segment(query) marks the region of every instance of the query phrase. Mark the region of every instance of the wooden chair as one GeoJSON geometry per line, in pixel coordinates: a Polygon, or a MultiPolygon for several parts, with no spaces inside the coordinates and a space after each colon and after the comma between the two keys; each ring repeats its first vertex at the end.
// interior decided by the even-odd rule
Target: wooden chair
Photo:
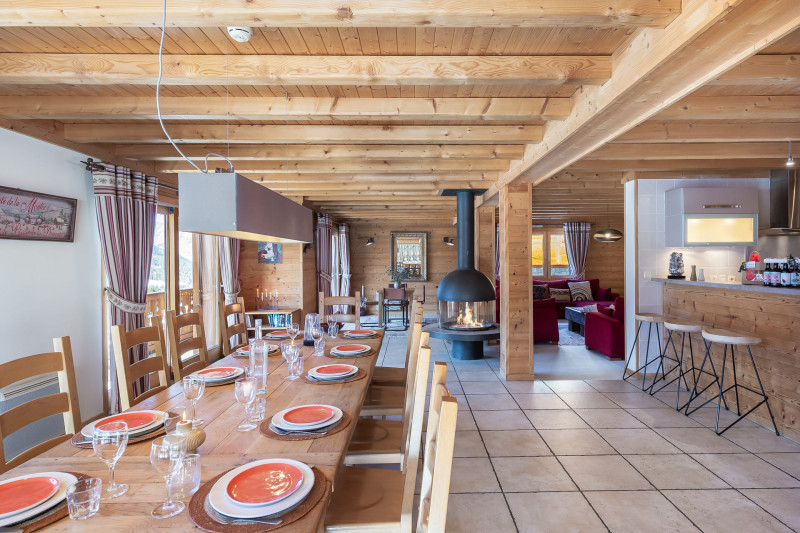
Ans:
{"type": "Polygon", "coordinates": [[[182,377],[196,371],[201,370],[209,365],[202,317],[199,306],[195,306],[194,312],[177,315],[174,310],[167,311],[166,318],[167,337],[171,367],[175,382],[181,381],[182,377]],[[192,336],[181,340],[181,328],[192,327],[192,336]],[[184,355],[197,351],[196,353],[184,359],[184,355]]]}
{"type": "MultiPolygon", "coordinates": [[[[407,349],[404,367],[376,367],[373,373],[372,384],[384,384],[405,387],[408,374],[408,362],[414,346],[419,346],[419,342],[418,331],[411,327],[408,337],[407,349]]],[[[423,311],[423,307],[421,302],[416,298],[412,300],[410,315],[412,324],[419,322],[422,323],[423,311]]]]}
{"type": "Polygon", "coordinates": [[[111,330],[121,409],[125,411],[133,405],[166,389],[169,385],[167,362],[164,345],[163,333],[158,321],[158,317],[151,317],[151,326],[126,331],[123,325],[114,326],[111,330]],[[129,351],[132,347],[143,344],[146,351],[150,342],[154,343],[154,353],[144,359],[134,363],[130,363],[129,351]],[[148,389],[137,394],[133,385],[145,376],[150,376],[150,385],[148,389]]]}
{"type": "MultiPolygon", "coordinates": [[[[422,345],[419,350],[414,386],[406,388],[406,402],[402,421],[367,418],[359,418],[343,464],[350,465],[377,464],[397,464],[403,469],[408,455],[419,457],[421,441],[422,420],[424,416],[424,407],[427,390],[430,361],[430,349],[427,345],[429,332],[422,332],[422,345]]],[[[446,363],[437,362],[434,366],[432,389],[446,382],[446,363]]]]}
{"type": "Polygon", "coordinates": [[[70,340],[67,336],[53,339],[54,351],[20,358],[0,365],[0,388],[6,387],[12,384],[32,377],[55,372],[58,377],[60,393],[40,397],[10,409],[0,415],[0,474],[21,464],[66,440],[70,439],[80,426],[81,420],[70,340]],[[63,414],[65,433],[34,446],[6,461],[3,439],[34,422],[58,414],[63,414]]]}
{"type": "Polygon", "coordinates": [[[385,288],[383,291],[383,315],[382,319],[385,327],[388,327],[391,311],[400,311],[403,329],[408,328],[408,301],[406,298],[406,288],[385,288]]]}
{"type": "Polygon", "coordinates": [[[331,296],[325,297],[323,292],[319,292],[318,297],[318,310],[321,325],[327,321],[328,316],[334,316],[337,322],[354,324],[356,329],[360,329],[361,291],[356,291],[354,296],[350,297],[346,296],[331,296]],[[348,306],[353,308],[353,314],[333,313],[326,315],[325,309],[330,306],[341,305],[348,306]]]}
{"type": "Polygon", "coordinates": [[[223,356],[227,356],[235,352],[240,348],[248,346],[248,338],[245,314],[245,309],[244,302],[242,297],[237,298],[236,302],[231,304],[226,305],[224,295],[220,295],[219,300],[219,319],[223,356]],[[231,315],[236,317],[234,324],[229,325],[228,319],[231,315]]]}
{"type": "MultiPolygon", "coordinates": [[[[412,532],[414,490],[416,481],[418,458],[409,455],[403,472],[383,469],[345,466],[337,480],[325,521],[325,530],[329,532],[340,532],[347,531],[360,532],[371,531],[408,533],[412,532]]],[[[445,385],[440,383],[432,389],[425,443],[422,484],[416,533],[444,533],[445,529],[458,406],[457,400],[451,396],[445,385]]]]}

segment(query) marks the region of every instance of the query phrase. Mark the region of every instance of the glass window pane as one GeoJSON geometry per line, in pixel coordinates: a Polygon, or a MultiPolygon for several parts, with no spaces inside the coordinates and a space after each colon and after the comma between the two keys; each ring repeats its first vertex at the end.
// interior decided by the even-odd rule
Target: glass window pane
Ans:
{"type": "Polygon", "coordinates": [[[562,234],[550,234],[550,255],[551,275],[558,275],[552,267],[557,266],[568,266],[568,262],[565,244],[564,235],[562,234]]]}
{"type": "Polygon", "coordinates": [[[166,215],[157,213],[155,221],[154,246],[148,283],[148,293],[157,293],[165,291],[166,283],[166,251],[165,247],[166,225],[166,215]]]}
{"type": "Polygon", "coordinates": [[[193,289],[193,234],[186,232],[179,232],[179,290],[189,290],[193,289]]]}
{"type": "Polygon", "coordinates": [[[543,264],[543,254],[544,234],[532,234],[531,240],[532,260],[532,266],[537,266],[541,267],[543,264]]]}
{"type": "Polygon", "coordinates": [[[541,277],[544,276],[544,268],[541,266],[535,266],[531,268],[532,273],[532,277],[533,276],[541,277]]]}
{"type": "Polygon", "coordinates": [[[558,267],[550,267],[550,277],[566,277],[570,276],[569,267],[556,266],[558,267]]]}

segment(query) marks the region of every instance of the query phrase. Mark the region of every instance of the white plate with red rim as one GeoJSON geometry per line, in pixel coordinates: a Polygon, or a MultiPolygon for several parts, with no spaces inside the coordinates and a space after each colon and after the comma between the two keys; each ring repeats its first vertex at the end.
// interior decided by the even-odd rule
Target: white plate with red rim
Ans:
{"type": "Polygon", "coordinates": [[[244,369],[239,367],[211,367],[195,372],[191,375],[200,377],[207,382],[219,382],[233,380],[244,373],[244,369]]]}
{"type": "Polygon", "coordinates": [[[309,404],[286,409],[275,414],[272,419],[272,422],[277,428],[291,431],[300,430],[311,430],[320,429],[337,423],[343,416],[342,410],[334,406],[318,404],[309,404]],[[288,414],[290,421],[283,418],[288,414]]]}
{"type": "Polygon", "coordinates": [[[263,338],[267,339],[278,340],[285,340],[290,338],[290,335],[287,333],[277,332],[267,333],[263,338]]]}
{"type": "Polygon", "coordinates": [[[154,410],[144,410],[140,411],[131,411],[109,416],[88,424],[82,428],[81,433],[85,438],[92,439],[95,427],[114,422],[125,422],[128,426],[128,431],[129,437],[141,436],[157,429],[163,424],[164,416],[165,412],[154,410]]]}
{"type": "Polygon", "coordinates": [[[358,373],[358,367],[352,365],[342,364],[332,364],[330,365],[324,365],[313,368],[308,371],[309,375],[316,379],[329,380],[343,379],[349,377],[358,373]]]}
{"type": "Polygon", "coordinates": [[[13,478],[2,482],[6,483],[26,478],[47,477],[55,478],[59,482],[59,486],[56,492],[52,496],[41,503],[25,510],[19,511],[0,519],[0,527],[12,525],[26,520],[44,512],[60,503],[66,498],[65,494],[66,488],[78,480],[74,475],[62,472],[42,472],[13,478]]]}
{"type": "Polygon", "coordinates": [[[252,466],[233,477],[227,485],[226,492],[229,499],[240,506],[261,506],[274,504],[290,496],[301,487],[304,472],[297,466],[285,461],[277,461],[272,463],[268,463],[252,466]]]}
{"type": "Polygon", "coordinates": [[[243,465],[228,472],[217,481],[209,492],[208,500],[213,509],[222,514],[229,517],[246,519],[251,518],[257,518],[282,512],[302,502],[309,494],[314,484],[315,478],[313,471],[309,466],[301,462],[289,459],[265,459],[243,465]],[[240,505],[231,500],[227,493],[228,484],[239,474],[256,466],[271,463],[283,463],[295,466],[302,472],[302,480],[299,487],[290,495],[282,500],[267,504],[254,506],[240,505]]]}
{"type": "Polygon", "coordinates": [[[376,330],[351,330],[343,332],[343,336],[350,338],[369,338],[374,337],[378,334],[376,330]]]}
{"type": "Polygon", "coordinates": [[[342,355],[346,356],[351,355],[360,355],[369,352],[371,349],[371,347],[366,345],[353,344],[349,344],[331,348],[331,352],[337,355],[342,355]]]}
{"type": "MultiPolygon", "coordinates": [[[[250,347],[248,346],[237,349],[237,354],[249,356],[250,352],[250,347]]],[[[268,344],[268,354],[274,353],[280,349],[278,345],[268,344]]]]}
{"type": "Polygon", "coordinates": [[[7,481],[0,483],[0,518],[5,518],[19,513],[40,505],[48,500],[57,493],[60,483],[55,477],[40,475],[7,481]]]}

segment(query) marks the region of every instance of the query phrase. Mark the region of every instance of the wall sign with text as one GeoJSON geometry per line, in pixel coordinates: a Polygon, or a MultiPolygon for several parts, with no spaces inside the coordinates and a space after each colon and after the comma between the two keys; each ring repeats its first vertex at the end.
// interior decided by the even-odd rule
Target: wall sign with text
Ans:
{"type": "Polygon", "coordinates": [[[0,186],[0,238],[31,240],[41,240],[73,242],[76,216],[77,200],[53,195],[0,186]]]}

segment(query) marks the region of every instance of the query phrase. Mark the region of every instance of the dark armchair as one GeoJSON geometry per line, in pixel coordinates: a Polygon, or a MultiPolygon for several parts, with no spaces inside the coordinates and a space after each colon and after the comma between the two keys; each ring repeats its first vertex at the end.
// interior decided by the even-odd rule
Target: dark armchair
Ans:
{"type": "Polygon", "coordinates": [[[613,311],[610,317],[604,310],[586,313],[585,322],[585,344],[587,348],[595,350],[603,354],[608,358],[614,360],[625,359],[624,297],[616,297],[613,311]]]}

